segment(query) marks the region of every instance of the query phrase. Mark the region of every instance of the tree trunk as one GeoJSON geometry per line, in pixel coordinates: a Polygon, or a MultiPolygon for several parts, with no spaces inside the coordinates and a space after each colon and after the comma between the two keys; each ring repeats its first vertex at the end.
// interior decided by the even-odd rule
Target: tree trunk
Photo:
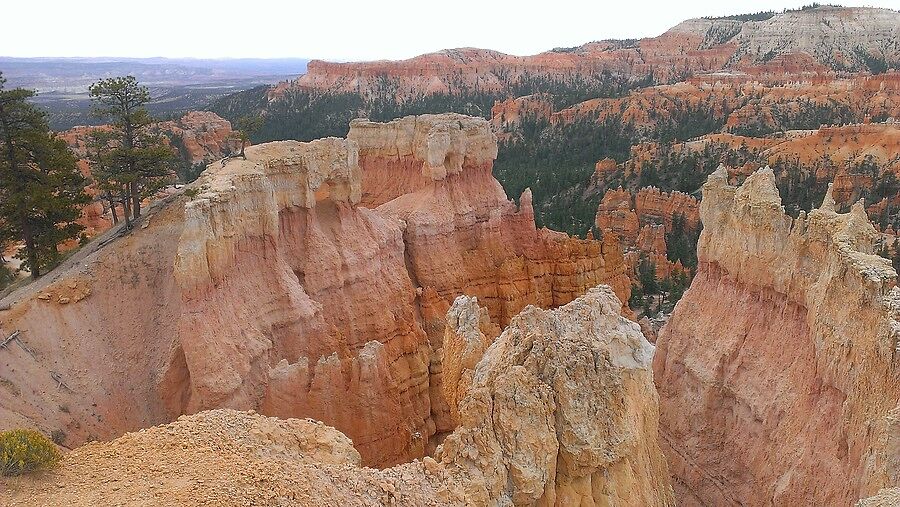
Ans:
{"type": "Polygon", "coordinates": [[[112,219],[113,219],[113,225],[117,225],[119,222],[116,209],[116,204],[114,200],[113,200],[111,196],[108,196],[108,202],[110,207],[112,219]]]}
{"type": "Polygon", "coordinates": [[[131,207],[130,205],[131,201],[130,192],[126,189],[122,199],[124,220],[126,229],[131,229],[131,207]]]}
{"type": "Polygon", "coordinates": [[[241,148],[240,155],[245,161],[246,159],[245,150],[245,146],[246,142],[243,138],[241,141],[241,148]]]}
{"type": "Polygon", "coordinates": [[[24,238],[27,257],[32,280],[37,280],[40,276],[40,270],[36,248],[30,222],[28,221],[27,216],[23,215],[21,225],[24,238]]]}
{"type": "Polygon", "coordinates": [[[136,219],[141,216],[141,200],[138,183],[137,181],[133,181],[129,184],[130,186],[130,191],[132,203],[133,213],[133,217],[136,219]]]}

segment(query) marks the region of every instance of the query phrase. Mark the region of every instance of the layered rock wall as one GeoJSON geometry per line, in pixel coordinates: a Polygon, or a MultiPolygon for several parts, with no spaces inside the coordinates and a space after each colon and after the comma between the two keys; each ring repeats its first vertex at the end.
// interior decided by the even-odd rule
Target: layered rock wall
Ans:
{"type": "MultiPolygon", "coordinates": [[[[165,421],[180,414],[221,407],[256,410],[284,417],[314,417],[333,425],[353,439],[365,465],[391,465],[430,452],[456,424],[442,393],[440,356],[445,314],[454,298],[467,289],[487,302],[494,322],[505,323],[528,303],[552,308],[569,302],[593,285],[608,280],[627,298],[630,286],[619,247],[535,228],[529,193],[517,208],[490,173],[497,146],[485,120],[446,115],[353,126],[357,141],[332,138],[305,143],[284,141],[248,147],[246,159],[233,157],[212,164],[188,190],[152,207],[129,234],[118,228],[71,260],[62,270],[10,298],[0,326],[5,335],[20,328],[27,349],[0,349],[0,354],[14,354],[11,371],[2,373],[0,420],[67,431],[70,445],[165,421]],[[367,193],[366,168],[382,170],[385,183],[402,164],[414,165],[425,185],[374,210],[360,205],[367,193]],[[138,406],[142,409],[122,414],[121,406],[138,406]],[[378,158],[387,165],[366,166],[378,158]]],[[[385,184],[386,191],[397,196],[405,190],[385,184]]]]}
{"type": "MultiPolygon", "coordinates": [[[[364,206],[375,207],[402,195],[425,188],[432,181],[439,181],[462,172],[464,167],[485,170],[488,174],[497,155],[497,141],[487,122],[462,115],[452,114],[409,116],[383,124],[364,120],[351,121],[348,137],[359,145],[359,157],[363,178],[362,182],[363,190],[362,202],[364,206]]],[[[490,200],[493,184],[472,195],[473,199],[483,192],[490,200]]]]}
{"type": "Polygon", "coordinates": [[[666,278],[685,270],[680,261],[670,262],[667,255],[667,235],[673,232],[673,219],[678,216],[682,220],[681,227],[686,231],[695,231],[699,225],[699,200],[678,191],[664,192],[655,187],[644,187],[634,194],[622,188],[609,190],[605,194],[598,208],[595,218],[595,224],[605,237],[613,236],[623,245],[625,262],[629,267],[629,272],[636,273],[642,258],[646,258],[655,265],[657,278],[666,278]]]}
{"type": "Polygon", "coordinates": [[[347,436],[317,421],[292,419],[282,420],[229,410],[216,410],[179,418],[175,423],[121,436],[112,442],[88,444],[66,455],[60,467],[38,479],[27,477],[0,491],[3,504],[28,506],[61,503],[76,506],[131,502],[232,505],[301,503],[311,505],[593,505],[659,507],[675,505],[668,470],[657,440],[658,408],[651,367],[652,348],[635,324],[621,315],[622,306],[611,289],[601,286],[555,311],[527,307],[496,339],[486,337],[498,331],[474,298],[460,296],[447,316],[445,363],[461,365],[455,407],[461,423],[432,457],[380,470],[360,467],[360,456],[347,436]]]}
{"type": "Polygon", "coordinates": [[[553,308],[569,302],[595,284],[610,283],[624,301],[630,296],[630,282],[618,242],[573,239],[564,234],[535,227],[530,190],[523,193],[518,207],[509,199],[491,172],[498,144],[486,120],[455,114],[413,116],[383,124],[359,120],[352,122],[349,138],[359,143],[363,201],[374,203],[391,198],[375,210],[402,223],[410,278],[417,287],[424,326],[432,345],[431,361],[433,412],[438,437],[452,429],[455,423],[442,399],[440,354],[444,315],[456,296],[463,292],[477,297],[488,309],[491,319],[503,326],[527,304],[553,308]]]}
{"type": "Polygon", "coordinates": [[[874,254],[875,231],[858,203],[849,214],[836,214],[830,192],[821,208],[794,220],[784,213],[771,169],[756,171],[738,188],[727,185],[727,170],[720,166],[704,186],[700,215],[704,226],[698,247],[700,270],[658,338],[654,368],[661,401],[661,433],[682,503],[713,505],[752,504],[795,505],[801,504],[848,505],[898,481],[896,408],[900,400],[897,345],[900,337],[900,294],[890,262],[874,254]]]}
{"type": "Polygon", "coordinates": [[[414,290],[405,267],[403,238],[398,224],[356,204],[360,199],[360,177],[355,142],[332,138],[305,143],[286,141],[249,148],[247,160],[234,159],[218,170],[207,172],[197,183],[203,191],[185,207],[185,224],[176,261],[176,278],[180,286],[185,315],[181,322],[180,345],[169,378],[187,374],[174,368],[183,361],[191,380],[169,398],[185,403],[172,409],[192,411],[215,407],[258,407],[267,413],[285,416],[312,416],[335,425],[353,438],[368,463],[391,464],[425,451],[423,441],[429,434],[428,345],[417,319],[414,290]]]}

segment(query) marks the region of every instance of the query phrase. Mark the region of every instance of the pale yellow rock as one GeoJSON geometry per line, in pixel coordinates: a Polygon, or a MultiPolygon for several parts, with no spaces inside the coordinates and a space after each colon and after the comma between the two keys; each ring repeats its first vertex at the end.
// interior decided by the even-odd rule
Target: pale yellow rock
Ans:
{"type": "MultiPolygon", "coordinates": [[[[521,312],[485,352],[475,368],[469,389],[459,404],[460,425],[438,450],[438,458],[448,467],[459,470],[471,480],[470,491],[477,503],[492,505],[618,505],[651,506],[674,505],[668,469],[657,442],[657,399],[650,366],[654,348],[642,335],[637,324],[621,316],[621,304],[608,286],[600,286],[557,310],[543,310],[530,306],[521,312]]],[[[458,300],[447,322],[461,323],[477,348],[483,340],[475,328],[484,312],[470,301],[458,300]]]]}
{"type": "Polygon", "coordinates": [[[361,153],[371,156],[378,154],[403,157],[410,156],[422,163],[422,175],[433,180],[442,180],[449,174],[460,174],[464,165],[476,165],[491,161],[497,156],[497,141],[487,120],[454,113],[409,116],[386,123],[378,123],[360,119],[351,121],[348,139],[356,142],[361,153]]]}

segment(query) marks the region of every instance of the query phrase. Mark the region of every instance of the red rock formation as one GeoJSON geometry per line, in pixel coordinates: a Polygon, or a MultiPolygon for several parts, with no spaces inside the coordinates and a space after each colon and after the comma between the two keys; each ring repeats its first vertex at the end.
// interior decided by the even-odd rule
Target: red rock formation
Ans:
{"type": "Polygon", "coordinates": [[[155,125],[174,139],[178,139],[183,147],[182,156],[192,165],[208,163],[240,150],[240,141],[233,130],[230,122],[211,112],[205,111],[191,111],[177,120],[159,123],[155,125]]]}
{"type": "MultiPolygon", "coordinates": [[[[853,124],[809,130],[788,131],[780,135],[761,138],[740,136],[724,133],[709,134],[688,142],[673,145],[669,156],[682,156],[695,155],[708,150],[719,156],[739,157],[747,161],[743,166],[729,169],[731,175],[739,179],[748,176],[761,164],[771,164],[776,170],[776,177],[787,183],[791,175],[780,169],[790,164],[798,167],[803,174],[812,174],[819,183],[833,183],[833,196],[841,209],[846,209],[863,195],[870,195],[877,183],[891,173],[900,178],[900,159],[896,155],[900,149],[900,126],[894,122],[883,123],[853,124]]],[[[659,156],[660,145],[656,143],[643,143],[632,147],[632,157],[623,164],[627,175],[639,174],[643,165],[659,156]]],[[[895,199],[887,199],[882,206],[870,206],[869,214],[877,223],[883,219],[882,214],[895,199]]],[[[685,214],[695,223],[696,210],[685,214]]],[[[636,208],[641,200],[639,194],[636,198],[636,208]]]]}
{"type": "Polygon", "coordinates": [[[510,131],[514,130],[520,123],[523,117],[527,117],[535,119],[548,119],[554,110],[548,94],[534,94],[495,102],[491,110],[491,125],[495,133],[503,140],[510,136],[510,131]]]}
{"type": "Polygon", "coordinates": [[[900,73],[893,71],[877,76],[856,75],[812,81],[761,83],[752,76],[746,75],[741,79],[724,80],[713,77],[639,89],[624,97],[591,99],[553,113],[550,119],[552,124],[563,125],[585,117],[602,121],[611,116],[633,124],[640,130],[652,130],[661,122],[673,121],[672,112],[702,109],[714,118],[722,119],[728,131],[759,126],[774,130],[784,129],[779,118],[805,114],[811,104],[833,109],[840,107],[856,112],[860,121],[867,117],[872,118],[900,117],[900,100],[897,95],[900,88],[900,73]]]}
{"type": "Polygon", "coordinates": [[[661,400],[661,432],[681,503],[711,505],[850,505],[859,498],[877,494],[880,487],[899,484],[897,408],[900,401],[900,371],[897,366],[900,294],[890,262],[873,254],[876,233],[859,204],[849,214],[836,214],[830,193],[821,209],[793,220],[784,214],[772,171],[767,168],[752,175],[739,189],[728,185],[725,168],[718,169],[704,186],[701,213],[704,228],[698,248],[700,270],[658,338],[654,369],[661,400]]]}
{"type": "Polygon", "coordinates": [[[402,195],[415,192],[427,187],[434,181],[462,172],[464,167],[477,167],[480,173],[486,173],[485,186],[472,194],[473,198],[481,199],[480,205],[490,206],[499,202],[497,192],[500,184],[490,176],[492,164],[497,155],[497,142],[486,121],[478,122],[461,115],[424,115],[401,118],[385,125],[364,120],[351,121],[348,138],[358,144],[362,174],[362,205],[374,208],[402,195]]]}
{"type": "MultiPolygon", "coordinates": [[[[485,120],[441,114],[381,124],[353,125],[368,158],[389,153],[406,156],[427,179],[426,186],[373,210],[358,205],[365,186],[355,141],[331,138],[307,143],[284,141],[247,148],[247,158],[212,164],[192,186],[196,194],[174,196],[149,208],[132,233],[96,251],[98,244],[81,251],[55,275],[10,296],[11,310],[2,314],[2,329],[20,329],[33,355],[14,349],[13,370],[2,374],[25,397],[0,388],[0,422],[65,430],[70,445],[171,419],[179,414],[217,407],[252,409],[283,416],[313,417],[332,424],[352,438],[366,464],[389,465],[423,455],[455,426],[440,390],[440,349],[444,315],[454,297],[468,289],[485,300],[497,322],[506,322],[527,304],[555,307],[573,300],[593,284],[608,281],[627,299],[630,286],[618,244],[578,239],[535,227],[529,192],[516,207],[489,173],[497,145],[485,120]],[[397,135],[412,124],[410,136],[397,135]],[[123,413],[121,406],[140,407],[123,413]]],[[[386,172],[407,163],[383,157],[386,172]]]]}
{"type": "MultiPolygon", "coordinates": [[[[236,137],[230,122],[211,112],[205,111],[190,111],[177,120],[161,122],[154,124],[154,128],[167,135],[167,138],[176,138],[184,145],[184,152],[179,154],[184,156],[186,162],[193,164],[208,163],[235,152],[240,149],[240,142],[236,137]]],[[[88,137],[93,131],[107,127],[79,126],[59,133],[76,155],[82,159],[86,158],[88,137]]]]}
{"type": "Polygon", "coordinates": [[[670,233],[672,229],[672,221],[674,216],[679,215],[684,219],[686,228],[695,229],[699,224],[699,201],[695,198],[678,191],[664,192],[654,187],[646,187],[639,190],[635,196],[635,211],[641,223],[654,223],[664,225],[665,233],[670,233]]]}
{"type": "Polygon", "coordinates": [[[111,442],[94,442],[67,453],[57,469],[0,483],[0,504],[21,506],[68,505],[79,507],[125,503],[180,505],[255,505],[259,504],[464,506],[481,505],[610,505],[671,506],[674,501],[668,469],[658,443],[658,402],[652,380],[651,360],[653,349],[633,323],[620,315],[621,305],[609,287],[600,286],[557,310],[525,309],[487,350],[479,329],[491,327],[474,298],[458,297],[447,319],[445,364],[465,366],[451,379],[461,395],[454,408],[460,415],[460,424],[434,456],[384,469],[361,467],[361,457],[348,437],[318,421],[262,417],[258,414],[219,409],[179,418],[175,423],[127,434],[111,442]]]}
{"type": "MultiPolygon", "coordinates": [[[[360,164],[363,169],[363,195],[376,202],[386,196],[400,196],[379,206],[376,211],[402,220],[411,277],[422,290],[424,312],[441,319],[453,298],[462,292],[475,295],[489,310],[492,320],[504,325],[527,304],[551,308],[567,303],[596,283],[610,283],[623,300],[630,297],[630,283],[618,244],[610,239],[607,243],[571,238],[561,233],[535,227],[530,190],[523,193],[518,209],[491,174],[492,161],[496,154],[496,140],[485,120],[452,114],[409,117],[384,124],[354,120],[349,137],[360,144],[360,164]],[[418,190],[406,194],[413,170],[420,179],[415,179],[418,190]]],[[[438,432],[452,430],[452,420],[441,409],[434,414],[438,432]]],[[[425,321],[433,348],[439,351],[441,338],[439,325],[425,321]]],[[[443,371],[434,354],[431,369],[433,373],[443,371]]]]}
{"type": "Polygon", "coordinates": [[[600,242],[574,239],[560,233],[535,229],[530,190],[524,193],[517,208],[491,173],[492,162],[497,153],[496,140],[485,120],[452,114],[409,117],[384,124],[354,120],[349,137],[360,145],[360,164],[363,169],[363,195],[400,195],[376,209],[381,212],[405,222],[405,238],[412,262],[413,276],[422,288],[431,288],[449,303],[460,291],[478,296],[490,311],[493,319],[502,325],[527,304],[550,307],[564,304],[600,281],[611,283],[627,297],[627,283],[619,265],[609,265],[604,259],[600,242]],[[394,173],[407,174],[410,167],[418,167],[423,184],[418,190],[407,194],[406,177],[394,177],[394,173]]]}
{"type": "Polygon", "coordinates": [[[595,170],[593,178],[598,181],[602,181],[617,170],[617,163],[614,159],[606,158],[598,161],[595,165],[595,170]]]}
{"type": "Polygon", "coordinates": [[[627,247],[635,244],[640,227],[638,216],[633,210],[631,193],[625,189],[619,188],[606,192],[598,208],[595,220],[595,225],[604,235],[611,234],[616,236],[627,247]]]}
{"type": "Polygon", "coordinates": [[[668,260],[667,255],[666,233],[664,224],[647,224],[642,227],[640,231],[634,246],[634,252],[638,254],[630,256],[629,260],[629,264],[633,272],[637,272],[638,265],[642,256],[647,258],[654,264],[656,271],[656,278],[661,279],[670,277],[677,271],[684,271],[680,263],[674,263],[668,260]]]}
{"type": "Polygon", "coordinates": [[[693,230],[699,226],[699,203],[695,198],[680,192],[662,192],[654,187],[644,187],[634,197],[634,203],[632,207],[632,194],[622,188],[608,191],[599,205],[594,224],[606,236],[614,236],[620,240],[624,249],[626,262],[631,273],[636,273],[642,256],[648,258],[656,267],[657,278],[666,278],[678,271],[685,270],[679,262],[672,263],[667,257],[666,235],[672,232],[672,218],[678,214],[685,219],[685,228],[693,230]]]}

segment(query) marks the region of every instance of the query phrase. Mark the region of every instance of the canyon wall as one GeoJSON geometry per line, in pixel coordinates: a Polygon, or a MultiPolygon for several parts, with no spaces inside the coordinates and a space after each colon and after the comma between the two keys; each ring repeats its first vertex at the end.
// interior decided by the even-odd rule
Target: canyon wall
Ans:
{"type": "Polygon", "coordinates": [[[498,332],[474,297],[460,296],[447,316],[446,333],[452,343],[444,351],[446,364],[464,364],[468,379],[455,406],[461,423],[432,457],[379,470],[361,467],[360,455],[345,435],[317,421],[267,418],[254,413],[220,409],[182,417],[173,423],[125,435],[111,442],[89,444],[67,453],[60,467],[39,478],[27,476],[0,489],[0,499],[5,505],[27,506],[57,503],[80,506],[130,502],[233,505],[263,504],[344,505],[485,505],[592,505],[658,507],[675,505],[666,462],[657,442],[658,408],[651,367],[653,351],[636,324],[621,316],[621,304],[609,287],[601,286],[557,310],[542,310],[529,305],[498,337],[482,340],[471,333],[498,332]]]}
{"type": "Polygon", "coordinates": [[[428,453],[457,425],[441,389],[441,347],[445,313],[456,296],[467,291],[483,299],[493,320],[503,326],[528,303],[548,308],[566,304],[598,283],[610,283],[625,301],[630,287],[619,246],[536,229],[528,193],[516,207],[490,173],[497,146],[486,120],[454,115],[433,115],[380,124],[355,122],[352,139],[327,138],[307,143],[280,141],[247,148],[246,159],[233,157],[211,164],[195,183],[152,207],[131,232],[115,227],[46,278],[11,295],[0,306],[0,332],[22,331],[22,347],[0,348],[13,365],[0,375],[0,422],[64,431],[67,446],[170,420],[181,414],[216,408],[252,409],[283,417],[315,417],[350,436],[366,465],[391,465],[428,453]],[[365,173],[377,171],[385,193],[400,196],[374,209],[360,205],[373,188],[365,173]],[[421,188],[391,188],[392,172],[412,168],[423,178],[421,188]]]}
{"type": "Polygon", "coordinates": [[[700,265],[697,275],[659,336],[653,370],[661,404],[661,439],[675,479],[676,492],[682,505],[848,505],[900,480],[897,413],[900,396],[900,372],[897,365],[900,311],[900,289],[889,261],[874,254],[875,232],[860,202],[847,214],[836,213],[830,191],[821,208],[792,219],[784,213],[771,168],[757,170],[738,188],[728,185],[726,168],[720,167],[704,185],[700,211],[703,227],[698,249],[700,265]]]}
{"type": "Polygon", "coordinates": [[[699,200],[678,191],[664,192],[654,187],[644,187],[634,194],[622,188],[608,190],[599,205],[595,218],[595,225],[604,235],[604,240],[619,241],[624,251],[624,257],[630,273],[635,273],[642,258],[646,258],[655,265],[657,278],[666,278],[685,270],[680,261],[673,262],[668,259],[667,235],[673,233],[673,218],[680,217],[682,231],[696,231],[699,225],[699,200]]]}
{"type": "Polygon", "coordinates": [[[250,147],[246,160],[232,158],[223,167],[208,171],[197,182],[201,191],[185,208],[185,223],[175,264],[175,277],[180,288],[183,312],[178,344],[165,379],[173,414],[217,407],[258,408],[265,413],[283,416],[308,416],[327,421],[349,434],[369,463],[392,464],[422,453],[429,434],[428,349],[426,338],[416,321],[415,292],[404,264],[404,245],[398,224],[356,204],[360,198],[360,176],[355,142],[332,138],[305,143],[285,141],[250,147]]]}
{"type": "Polygon", "coordinates": [[[687,20],[656,37],[633,40],[602,40],[527,56],[516,56],[486,49],[468,48],[447,49],[403,60],[341,63],[316,60],[309,62],[306,74],[289,83],[281,83],[269,89],[267,98],[276,100],[292,89],[316,93],[357,93],[367,98],[389,95],[391,99],[402,100],[435,94],[456,95],[475,93],[490,93],[502,98],[513,93],[527,94],[544,91],[551,86],[601,87],[610,77],[670,84],[694,75],[710,75],[717,80],[752,77],[781,82],[833,77],[839,71],[868,71],[879,63],[891,68],[900,62],[900,53],[894,44],[900,24],[900,12],[888,9],[820,7],[775,13],[756,20],[740,20],[732,18],[701,18],[687,20]]]}
{"type": "Polygon", "coordinates": [[[628,301],[631,285],[620,248],[613,238],[604,242],[574,238],[557,232],[535,227],[530,191],[526,190],[516,207],[490,172],[497,152],[497,141],[486,120],[455,114],[413,116],[382,124],[358,119],[352,123],[348,138],[359,144],[362,175],[362,201],[373,205],[386,200],[376,210],[383,215],[393,217],[402,224],[409,274],[417,287],[423,322],[431,347],[433,417],[438,437],[456,425],[442,397],[440,355],[444,315],[455,297],[461,293],[475,295],[487,308],[492,320],[502,326],[528,304],[551,308],[567,303],[598,283],[610,284],[622,300],[628,301]]]}

